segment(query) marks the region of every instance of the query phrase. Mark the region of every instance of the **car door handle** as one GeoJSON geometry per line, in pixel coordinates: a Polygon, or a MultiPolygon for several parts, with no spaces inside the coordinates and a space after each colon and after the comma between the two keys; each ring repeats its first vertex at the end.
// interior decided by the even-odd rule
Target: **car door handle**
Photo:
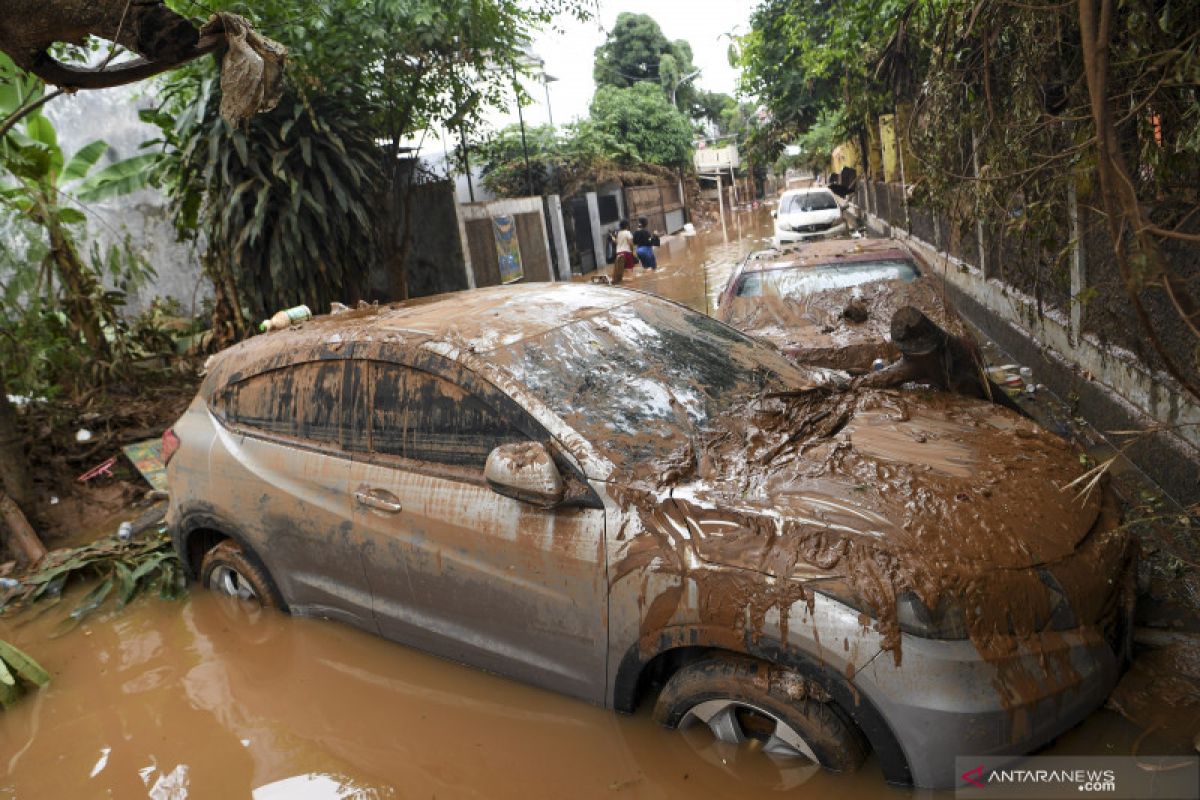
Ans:
{"type": "Polygon", "coordinates": [[[360,504],[378,510],[390,513],[396,513],[402,511],[402,505],[398,498],[386,491],[376,489],[368,491],[360,490],[354,492],[354,498],[360,504]]]}

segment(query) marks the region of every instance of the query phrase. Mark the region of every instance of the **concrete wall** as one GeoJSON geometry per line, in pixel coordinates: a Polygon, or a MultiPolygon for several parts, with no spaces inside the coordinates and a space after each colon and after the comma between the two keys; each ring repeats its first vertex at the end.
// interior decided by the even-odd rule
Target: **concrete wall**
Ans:
{"type": "Polygon", "coordinates": [[[525,282],[555,280],[550,244],[542,198],[530,197],[499,200],[460,206],[459,210],[465,230],[466,245],[476,286],[488,286],[500,284],[500,279],[492,219],[499,216],[513,216],[516,221],[518,239],[525,282]]]}
{"type": "MultiPolygon", "coordinates": [[[[419,297],[468,288],[468,278],[463,268],[464,256],[452,181],[444,180],[411,186],[411,237],[407,260],[403,267],[396,261],[385,258],[371,269],[369,277],[369,295],[372,300],[389,301],[401,299],[404,295],[402,269],[406,270],[408,297],[419,297]]],[[[397,193],[397,218],[389,221],[383,235],[392,238],[392,252],[398,255],[402,245],[405,188],[401,185],[394,188],[397,193]]]]}

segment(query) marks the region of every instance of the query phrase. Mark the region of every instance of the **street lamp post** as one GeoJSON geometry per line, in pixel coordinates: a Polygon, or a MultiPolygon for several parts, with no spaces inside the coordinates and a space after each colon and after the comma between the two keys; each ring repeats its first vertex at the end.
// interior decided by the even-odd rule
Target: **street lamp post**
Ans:
{"type": "Polygon", "coordinates": [[[552,114],[551,101],[550,97],[549,84],[559,79],[542,71],[541,77],[545,88],[548,119],[552,131],[554,127],[552,114]]]}

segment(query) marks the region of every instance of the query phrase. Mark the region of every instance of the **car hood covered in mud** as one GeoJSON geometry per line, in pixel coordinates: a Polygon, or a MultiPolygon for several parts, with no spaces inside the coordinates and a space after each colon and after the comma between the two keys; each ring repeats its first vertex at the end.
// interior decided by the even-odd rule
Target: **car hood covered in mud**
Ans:
{"type": "Polygon", "coordinates": [[[865,246],[844,241],[823,243],[792,253],[767,251],[751,256],[739,278],[741,293],[752,287],[752,293],[727,296],[717,311],[718,318],[744,332],[771,342],[801,364],[859,373],[869,371],[874,359],[895,360],[900,353],[890,340],[889,325],[894,312],[904,306],[915,306],[951,333],[961,333],[961,324],[947,309],[936,281],[908,267],[878,268],[881,277],[891,271],[904,275],[856,282],[870,275],[871,264],[912,264],[910,254],[898,246],[872,240],[865,246]]]}
{"type": "Polygon", "coordinates": [[[645,565],[719,585],[721,567],[763,575],[745,602],[753,607],[786,606],[806,596],[805,583],[835,578],[870,612],[886,642],[900,657],[896,597],[911,591],[931,609],[953,604],[964,609],[970,637],[977,642],[1045,629],[1062,594],[1072,605],[1076,625],[1099,623],[1112,601],[1107,582],[1129,559],[1127,538],[1115,528],[1116,516],[1102,491],[1082,492],[1075,482],[1083,470],[1074,447],[1017,415],[981,402],[938,393],[817,390],[753,403],[750,408],[728,415],[666,463],[645,465],[627,477],[627,502],[638,509],[642,532],[627,532],[630,543],[618,575],[645,565]]]}

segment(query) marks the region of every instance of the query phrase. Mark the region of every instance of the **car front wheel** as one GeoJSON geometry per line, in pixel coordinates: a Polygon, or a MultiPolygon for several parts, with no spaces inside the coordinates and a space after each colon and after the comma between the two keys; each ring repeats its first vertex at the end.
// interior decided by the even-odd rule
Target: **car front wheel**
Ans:
{"type": "Polygon", "coordinates": [[[860,732],[841,718],[830,703],[817,699],[804,691],[805,682],[798,675],[749,658],[722,654],[708,657],[683,667],[670,678],[660,694],[654,712],[655,721],[670,728],[686,728],[698,723],[707,727],[718,742],[757,750],[779,759],[806,759],[832,771],[849,772],[858,768],[865,758],[866,746],[860,732]]]}
{"type": "Polygon", "coordinates": [[[210,591],[256,604],[265,608],[276,607],[272,585],[263,570],[250,560],[237,542],[225,539],[206,553],[201,563],[200,578],[201,584],[210,591]]]}

